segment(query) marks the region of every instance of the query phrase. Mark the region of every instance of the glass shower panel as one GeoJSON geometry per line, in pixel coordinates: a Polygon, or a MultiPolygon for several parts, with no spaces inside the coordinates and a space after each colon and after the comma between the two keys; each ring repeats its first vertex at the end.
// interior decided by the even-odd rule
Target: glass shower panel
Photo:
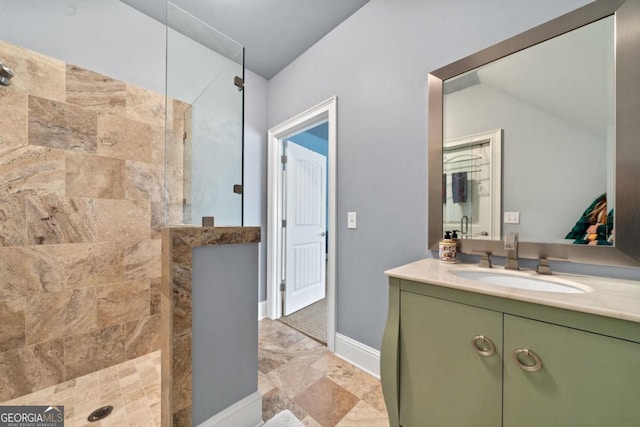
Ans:
{"type": "Polygon", "coordinates": [[[167,8],[167,101],[173,103],[173,108],[167,108],[168,133],[166,156],[167,179],[166,204],[166,225],[187,224],[201,225],[203,216],[214,216],[216,225],[234,226],[242,225],[243,136],[243,103],[242,80],[244,76],[244,50],[242,46],[170,3],[167,8]]]}

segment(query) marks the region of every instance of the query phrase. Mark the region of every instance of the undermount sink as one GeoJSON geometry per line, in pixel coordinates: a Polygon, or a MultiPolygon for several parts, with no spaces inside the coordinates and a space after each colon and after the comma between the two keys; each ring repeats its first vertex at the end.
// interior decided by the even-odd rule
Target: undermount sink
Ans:
{"type": "Polygon", "coordinates": [[[497,272],[488,270],[487,271],[481,270],[452,269],[451,272],[455,275],[462,278],[474,280],[486,284],[504,287],[535,291],[563,293],[585,293],[589,291],[586,287],[570,283],[562,279],[552,279],[540,278],[528,275],[528,273],[510,273],[501,271],[497,272]]]}

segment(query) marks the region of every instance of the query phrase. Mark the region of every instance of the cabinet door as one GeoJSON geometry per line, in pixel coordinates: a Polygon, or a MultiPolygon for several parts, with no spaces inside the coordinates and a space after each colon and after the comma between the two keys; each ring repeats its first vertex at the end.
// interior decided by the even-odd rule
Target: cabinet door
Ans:
{"type": "MultiPolygon", "coordinates": [[[[502,358],[502,313],[486,310],[406,292],[401,292],[399,368],[400,382],[400,424],[405,427],[445,426],[458,427],[466,426],[483,427],[501,426],[502,358]],[[473,348],[473,338],[480,335],[488,337],[495,346],[495,354],[483,357],[473,348]]],[[[479,339],[476,344],[482,349],[483,344],[479,339]]]]}
{"type": "MultiPolygon", "coordinates": [[[[517,317],[505,315],[504,343],[505,353],[504,386],[504,427],[569,427],[640,426],[640,345],[591,333],[517,317]],[[542,367],[538,372],[528,372],[518,366],[513,357],[513,350],[527,347],[541,359],[542,367]]],[[[533,364],[523,355],[524,364],[533,364]]]]}

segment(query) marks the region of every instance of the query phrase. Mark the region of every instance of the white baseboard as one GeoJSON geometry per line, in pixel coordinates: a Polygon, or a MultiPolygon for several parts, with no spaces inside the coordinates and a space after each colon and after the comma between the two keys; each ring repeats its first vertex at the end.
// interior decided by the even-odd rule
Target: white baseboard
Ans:
{"type": "Polygon", "coordinates": [[[200,424],[198,427],[254,427],[262,425],[262,397],[260,392],[257,391],[232,405],[200,424]]]}
{"type": "Polygon", "coordinates": [[[335,339],[335,355],[354,365],[377,378],[380,379],[380,353],[379,351],[359,342],[336,332],[335,339]]]}
{"type": "Polygon", "coordinates": [[[260,320],[266,317],[267,317],[267,301],[263,301],[258,303],[258,320],[260,320]]]}

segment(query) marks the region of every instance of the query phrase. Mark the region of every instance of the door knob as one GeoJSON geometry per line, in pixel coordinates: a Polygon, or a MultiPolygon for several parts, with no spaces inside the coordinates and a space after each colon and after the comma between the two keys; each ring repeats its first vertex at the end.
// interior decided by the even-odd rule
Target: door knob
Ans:
{"type": "Polygon", "coordinates": [[[323,231],[323,232],[320,233],[319,236],[325,237],[327,233],[323,231]]]}

